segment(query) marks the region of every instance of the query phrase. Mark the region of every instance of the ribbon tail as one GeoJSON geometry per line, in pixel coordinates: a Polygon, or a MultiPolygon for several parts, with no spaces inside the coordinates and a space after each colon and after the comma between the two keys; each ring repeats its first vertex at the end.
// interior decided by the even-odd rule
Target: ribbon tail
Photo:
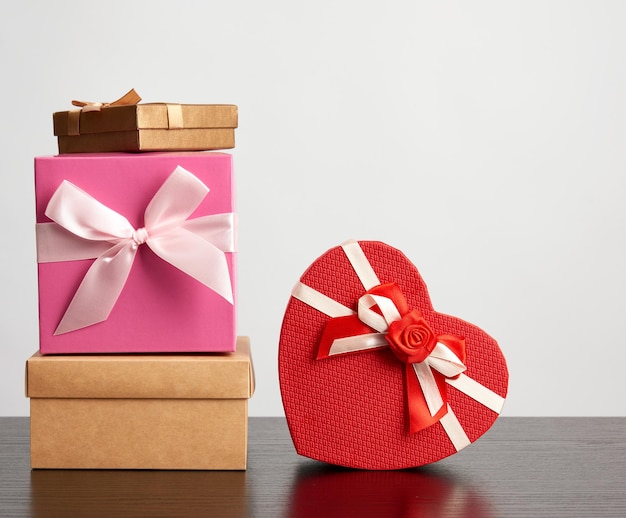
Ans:
{"type": "Polygon", "coordinates": [[[466,363],[466,350],[465,339],[457,336],[444,334],[445,335],[438,335],[437,338],[438,343],[443,345],[457,358],[454,358],[454,363],[458,363],[462,365],[466,363]]]}
{"type": "MultiPolygon", "coordinates": [[[[441,337],[438,337],[438,343],[426,361],[427,364],[435,371],[437,371],[447,378],[452,378],[458,376],[467,369],[466,367],[459,357],[454,351],[441,341],[441,337]]],[[[463,345],[462,354],[464,360],[465,358],[464,345],[464,341],[460,341],[463,345]]]]}
{"type": "Polygon", "coordinates": [[[128,105],[137,104],[142,100],[138,93],[132,87],[128,92],[118,99],[110,103],[109,105],[112,106],[128,105]]]}
{"type": "Polygon", "coordinates": [[[146,242],[151,249],[161,258],[214,291],[230,303],[234,303],[233,288],[230,279],[230,273],[225,254],[215,246],[196,234],[182,228],[175,228],[166,233],[148,238],[146,242]]]}
{"type": "Polygon", "coordinates": [[[126,282],[136,254],[136,249],[131,242],[125,241],[112,247],[96,259],[87,272],[74,296],[54,334],[58,335],[86,327],[106,320],[114,306],[126,282]]]}
{"type": "Polygon", "coordinates": [[[341,354],[351,353],[388,347],[388,342],[383,334],[374,332],[371,328],[366,325],[355,315],[349,315],[331,319],[327,322],[320,340],[316,357],[318,360],[341,354]]]}
{"type": "Polygon", "coordinates": [[[412,434],[431,426],[440,420],[447,412],[447,406],[444,400],[446,393],[445,378],[439,374],[432,371],[428,365],[423,364],[406,364],[406,371],[405,375],[409,417],[409,423],[410,433],[412,434]],[[431,373],[431,377],[421,376],[421,369],[427,370],[431,373]],[[437,402],[432,398],[435,391],[439,397],[441,404],[437,407],[437,402]],[[430,406],[435,407],[431,410],[429,406],[430,399],[430,406]]]}
{"type": "Polygon", "coordinates": [[[445,431],[457,452],[469,445],[471,442],[461,424],[449,405],[447,407],[447,413],[441,418],[440,422],[445,431]]]}

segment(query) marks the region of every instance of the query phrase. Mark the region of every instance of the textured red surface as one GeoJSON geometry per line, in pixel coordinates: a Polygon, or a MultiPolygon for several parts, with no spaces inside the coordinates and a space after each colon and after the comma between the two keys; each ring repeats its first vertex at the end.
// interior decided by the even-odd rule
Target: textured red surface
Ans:
{"type": "MultiPolygon", "coordinates": [[[[279,356],[279,374],[282,399],[292,438],[298,454],[333,464],[363,469],[398,469],[431,463],[457,452],[439,423],[412,435],[408,431],[405,397],[404,366],[389,349],[343,355],[321,360],[315,360],[317,345],[328,317],[292,296],[287,306],[280,335],[279,356]]],[[[467,375],[503,397],[507,394],[508,374],[505,360],[496,341],[479,328],[460,319],[434,312],[424,281],[415,266],[398,250],[380,242],[362,241],[360,245],[381,282],[397,282],[411,307],[419,309],[436,334],[452,334],[466,338],[467,375]]],[[[365,291],[341,247],[335,247],[317,259],[301,277],[301,282],[355,310],[358,299],[365,291]]],[[[452,387],[448,387],[448,401],[472,443],[490,428],[498,415],[452,387]]]]}

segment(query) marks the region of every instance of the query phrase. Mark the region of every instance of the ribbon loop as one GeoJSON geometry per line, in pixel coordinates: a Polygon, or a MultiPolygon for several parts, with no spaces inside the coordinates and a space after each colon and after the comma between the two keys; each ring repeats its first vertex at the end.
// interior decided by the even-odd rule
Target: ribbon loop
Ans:
{"type": "Polygon", "coordinates": [[[150,201],[145,211],[145,226],[153,231],[164,231],[169,228],[181,225],[197,208],[209,192],[209,188],[196,177],[179,166],[173,172],[162,185],[150,201]]]}
{"type": "Polygon", "coordinates": [[[109,103],[74,100],[70,103],[74,106],[80,107],[80,110],[71,110],[67,112],[67,125],[68,129],[67,134],[70,136],[76,136],[80,135],[80,119],[81,113],[88,112],[101,111],[103,107],[109,107],[131,105],[138,104],[142,99],[132,87],[128,92],[118,99],[109,103]]]}
{"type": "Polygon", "coordinates": [[[37,224],[38,262],[66,261],[92,258],[96,259],[87,272],[54,334],[60,334],[80,329],[107,319],[125,284],[139,246],[145,244],[159,257],[211,289],[233,305],[234,301],[229,269],[225,252],[235,252],[234,214],[220,214],[187,220],[210,190],[196,176],[178,166],[162,185],[149,203],[144,215],[144,227],[136,229],[126,219],[68,181],[63,181],[50,199],[45,214],[54,222],[37,224]],[[71,243],[67,249],[59,251],[60,243],[71,243]]]}
{"type": "Polygon", "coordinates": [[[72,100],[72,106],[82,107],[82,111],[100,111],[102,107],[129,105],[138,104],[142,99],[132,87],[128,92],[118,99],[109,103],[95,102],[72,100]]]}
{"type": "Polygon", "coordinates": [[[45,215],[60,226],[81,238],[93,241],[112,241],[132,237],[134,229],[127,219],[98,201],[90,195],[65,179],[54,193],[49,201],[45,211],[45,215]]]}
{"type": "Polygon", "coordinates": [[[370,294],[365,294],[359,299],[358,306],[358,316],[361,321],[381,333],[386,333],[390,323],[401,318],[400,313],[391,299],[382,296],[370,294]],[[377,313],[370,308],[377,306],[380,310],[382,314],[377,313]]]}

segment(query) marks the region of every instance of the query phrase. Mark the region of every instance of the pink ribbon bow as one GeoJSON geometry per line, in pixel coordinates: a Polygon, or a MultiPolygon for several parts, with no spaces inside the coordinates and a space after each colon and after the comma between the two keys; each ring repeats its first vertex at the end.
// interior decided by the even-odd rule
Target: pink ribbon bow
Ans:
{"type": "Polygon", "coordinates": [[[146,244],[156,255],[213,290],[232,304],[233,294],[225,252],[235,252],[234,213],[210,215],[187,220],[209,192],[209,188],[191,173],[178,166],[158,190],[144,211],[144,227],[135,229],[125,217],[110,209],[70,182],[64,180],[50,199],[45,214],[55,223],[41,223],[37,225],[38,262],[52,262],[95,258],[74,296],[54,334],[62,334],[89,326],[107,319],[125,284],[139,246],[146,244]]]}

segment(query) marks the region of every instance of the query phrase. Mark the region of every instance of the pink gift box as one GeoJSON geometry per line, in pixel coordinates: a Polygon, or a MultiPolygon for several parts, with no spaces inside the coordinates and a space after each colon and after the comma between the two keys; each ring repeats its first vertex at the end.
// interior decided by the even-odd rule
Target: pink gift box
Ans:
{"type": "MultiPolygon", "coordinates": [[[[41,262],[41,239],[38,238],[38,252],[40,339],[40,354],[95,353],[229,352],[235,351],[236,335],[236,254],[234,250],[224,252],[232,289],[232,302],[160,257],[148,246],[139,244],[127,279],[108,317],[103,321],[61,334],[54,335],[80,285],[95,259],[67,260],[41,262]]],[[[209,191],[189,217],[188,221],[208,215],[234,213],[234,189],[231,154],[201,153],[164,153],[130,154],[120,153],[67,155],[35,158],[36,223],[52,222],[45,214],[49,202],[64,180],[72,184],[112,210],[125,217],[135,230],[144,226],[144,211],[159,189],[178,167],[182,167],[208,187],[209,191]]],[[[233,223],[233,245],[236,234],[233,223]]],[[[193,256],[194,250],[183,250],[193,256]]],[[[70,233],[70,241],[76,237],[70,233]]]]}

